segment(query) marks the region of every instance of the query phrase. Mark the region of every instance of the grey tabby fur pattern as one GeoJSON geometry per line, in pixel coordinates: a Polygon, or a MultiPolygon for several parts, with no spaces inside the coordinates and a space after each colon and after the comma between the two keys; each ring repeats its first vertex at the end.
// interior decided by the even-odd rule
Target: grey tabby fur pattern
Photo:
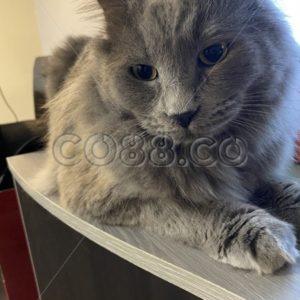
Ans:
{"type": "MultiPolygon", "coordinates": [[[[216,260],[242,269],[255,270],[261,274],[271,274],[287,263],[295,263],[298,256],[297,240],[300,236],[300,186],[286,175],[292,156],[299,118],[299,49],[281,12],[269,0],[99,0],[106,19],[106,37],[71,39],[67,47],[58,49],[50,60],[48,82],[49,112],[48,164],[44,171],[45,190],[58,193],[61,205],[96,226],[103,224],[127,226],[136,226],[200,249],[216,260]],[[120,144],[124,136],[135,135],[144,138],[143,152],[148,156],[153,150],[151,143],[154,137],[164,135],[173,139],[178,157],[185,157],[186,151],[193,141],[202,137],[210,137],[218,142],[230,137],[240,138],[247,144],[247,160],[239,166],[225,166],[218,161],[208,166],[195,165],[158,167],[148,162],[130,167],[123,162],[120,155],[103,167],[89,161],[81,145],[91,137],[100,133],[108,135],[120,144]],[[227,57],[212,68],[198,63],[199,53],[209,46],[222,42],[230,44],[227,57]],[[65,144],[64,150],[68,157],[76,158],[77,163],[70,166],[61,163],[52,157],[57,138],[74,133],[80,140],[65,144]],[[157,67],[159,77],[153,81],[139,81],[128,72],[131,65],[145,64],[157,67]],[[196,112],[189,129],[180,126],[172,116],[182,114],[188,111],[196,112]]],[[[98,143],[97,153],[105,153],[106,145],[98,143]]],[[[166,139],[161,145],[169,144],[166,139]]]]}

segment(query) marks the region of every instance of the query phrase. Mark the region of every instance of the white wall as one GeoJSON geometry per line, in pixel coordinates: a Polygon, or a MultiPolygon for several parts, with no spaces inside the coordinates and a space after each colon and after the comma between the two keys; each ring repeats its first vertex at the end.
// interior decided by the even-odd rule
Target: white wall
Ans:
{"type": "MultiPolygon", "coordinates": [[[[68,35],[93,35],[99,31],[99,28],[103,27],[103,21],[101,21],[101,11],[98,6],[91,13],[80,11],[80,7],[84,4],[93,3],[97,5],[96,0],[0,0],[0,86],[7,100],[17,115],[20,121],[34,119],[33,89],[33,71],[34,59],[38,56],[49,55],[55,47],[59,45],[68,35]],[[91,18],[91,14],[99,17],[91,18]]],[[[0,97],[0,124],[15,122],[15,118],[0,97]]]]}
{"type": "MultiPolygon", "coordinates": [[[[33,65],[35,57],[40,55],[41,51],[34,10],[34,5],[32,0],[0,0],[0,86],[7,100],[18,116],[20,120],[25,120],[32,119],[34,115],[32,79],[33,65]]],[[[13,116],[0,97],[0,124],[14,122],[15,120],[13,116]]]]}
{"type": "Polygon", "coordinates": [[[91,36],[99,32],[99,28],[104,25],[101,21],[101,11],[96,1],[97,0],[34,0],[38,25],[43,53],[46,55],[50,54],[54,48],[58,45],[69,35],[89,35],[91,36]],[[90,12],[86,10],[82,9],[83,4],[88,5],[94,4],[95,8],[90,12]],[[97,16],[99,17],[90,17],[93,15],[97,16]]]}
{"type": "Polygon", "coordinates": [[[300,43],[300,1],[298,0],[275,0],[285,13],[289,22],[291,23],[296,40],[300,43]]]}

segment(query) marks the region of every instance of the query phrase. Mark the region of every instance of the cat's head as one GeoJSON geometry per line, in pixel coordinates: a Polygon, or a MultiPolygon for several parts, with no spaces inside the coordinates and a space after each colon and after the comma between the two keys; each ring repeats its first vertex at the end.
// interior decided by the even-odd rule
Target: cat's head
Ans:
{"type": "Polygon", "coordinates": [[[106,59],[101,72],[101,84],[107,98],[122,110],[131,112],[145,131],[152,135],[164,134],[173,138],[176,143],[181,143],[187,139],[218,132],[227,128],[246,106],[250,111],[249,93],[258,95],[264,90],[263,86],[280,83],[285,66],[285,55],[281,40],[284,35],[278,17],[278,12],[268,0],[217,0],[213,1],[187,0],[97,0],[103,8],[106,17],[108,38],[103,47],[106,59]]]}

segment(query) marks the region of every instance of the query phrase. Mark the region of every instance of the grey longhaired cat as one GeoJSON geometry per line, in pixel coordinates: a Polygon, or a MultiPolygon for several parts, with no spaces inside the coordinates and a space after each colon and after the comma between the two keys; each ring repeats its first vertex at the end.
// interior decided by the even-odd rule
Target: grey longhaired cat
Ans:
{"type": "Polygon", "coordinates": [[[70,39],[67,46],[56,51],[50,62],[48,85],[49,137],[48,142],[49,160],[46,172],[53,178],[49,185],[58,193],[62,205],[96,226],[103,223],[115,225],[136,226],[200,249],[216,260],[239,268],[255,270],[262,274],[273,273],[287,263],[294,263],[298,255],[296,239],[300,237],[300,185],[287,178],[287,169],[291,160],[299,119],[299,50],[281,13],[270,0],[99,0],[106,20],[106,37],[70,39]],[[238,145],[247,150],[247,157],[237,165],[224,163],[217,151],[230,137],[234,142],[227,154],[229,158],[240,152],[238,145]],[[213,159],[207,165],[195,162],[195,156],[204,159],[209,154],[213,159]],[[63,153],[66,163],[61,162],[56,153],[63,153]],[[105,153],[107,161],[102,163],[105,153]]]}

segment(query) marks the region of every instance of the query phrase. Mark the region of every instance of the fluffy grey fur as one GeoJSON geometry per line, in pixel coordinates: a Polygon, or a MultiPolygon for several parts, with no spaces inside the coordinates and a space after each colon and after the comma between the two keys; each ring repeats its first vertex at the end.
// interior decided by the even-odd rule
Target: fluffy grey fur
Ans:
{"type": "MultiPolygon", "coordinates": [[[[269,0],[98,0],[103,8],[107,24],[107,38],[79,39],[79,52],[72,42],[70,47],[59,51],[52,59],[52,75],[49,79],[49,160],[46,171],[52,179],[48,184],[58,192],[62,206],[96,225],[104,223],[113,225],[138,226],[164,236],[172,238],[202,250],[217,260],[244,269],[256,270],[260,273],[272,273],[287,263],[294,263],[298,254],[296,247],[296,235],[300,236],[300,189],[297,184],[287,179],[286,171],[292,155],[299,116],[299,101],[297,91],[299,83],[299,51],[287,25],[278,9],[269,0]],[[145,140],[144,153],[151,155],[150,141],[157,135],[166,135],[173,139],[177,155],[185,158],[186,150],[198,137],[209,136],[220,142],[227,137],[238,137],[248,144],[248,160],[239,167],[225,166],[218,161],[206,168],[194,165],[158,167],[148,162],[130,167],[122,162],[122,153],[110,163],[100,167],[90,162],[83,150],[83,142],[98,133],[108,134],[118,142],[128,135],[142,136],[145,140]],[[221,42],[230,45],[227,57],[212,68],[198,63],[199,53],[209,46],[221,42]],[[64,151],[77,160],[76,164],[67,167],[53,159],[53,152],[58,136],[75,133],[82,141],[64,145],[64,151]],[[158,69],[159,77],[151,82],[140,81],[130,75],[129,67],[137,64],[153,65],[158,69]],[[183,128],[171,117],[189,111],[197,112],[189,128],[183,128]],[[79,55],[75,62],[74,49],[79,55]]],[[[103,143],[96,151],[106,152],[103,143]]]]}
{"type": "Polygon", "coordinates": [[[56,49],[53,54],[49,59],[49,62],[46,67],[46,76],[50,79],[46,81],[46,91],[48,99],[52,99],[55,95],[62,87],[67,79],[67,75],[74,65],[78,57],[82,52],[84,48],[87,44],[89,42],[89,38],[85,37],[81,37],[77,38],[69,37],[64,46],[56,49]]]}

